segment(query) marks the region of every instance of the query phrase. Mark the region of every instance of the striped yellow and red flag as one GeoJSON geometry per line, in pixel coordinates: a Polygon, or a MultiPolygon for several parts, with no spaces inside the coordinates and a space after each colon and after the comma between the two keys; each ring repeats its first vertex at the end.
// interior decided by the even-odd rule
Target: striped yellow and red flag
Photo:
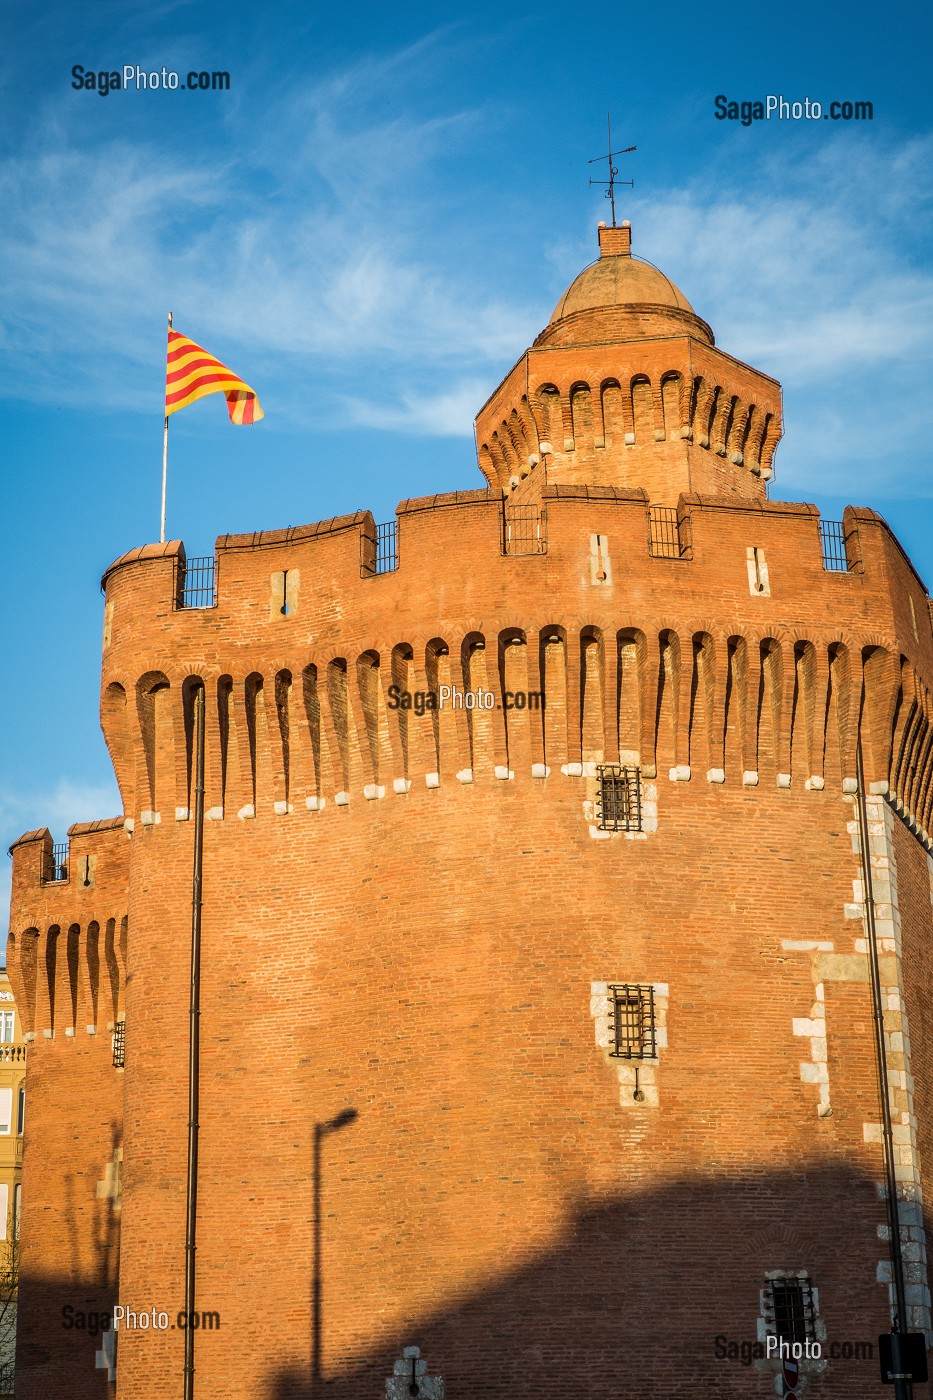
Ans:
{"type": "Polygon", "coordinates": [[[230,421],[235,424],[250,424],[263,418],[264,414],[254,390],[199,345],[170,327],[168,333],[165,417],[205,396],[218,392],[225,394],[230,421]]]}

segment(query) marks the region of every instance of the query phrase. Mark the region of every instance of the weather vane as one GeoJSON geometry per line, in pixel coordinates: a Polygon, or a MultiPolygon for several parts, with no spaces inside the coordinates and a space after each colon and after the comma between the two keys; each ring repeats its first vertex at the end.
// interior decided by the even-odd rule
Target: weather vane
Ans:
{"type": "Polygon", "coordinates": [[[634,181],[617,181],[618,168],[614,166],[613,161],[615,157],[635,151],[637,147],[633,146],[617,151],[612,151],[611,128],[611,114],[607,114],[608,155],[594,158],[587,163],[593,164],[603,160],[608,160],[609,168],[609,181],[589,180],[590,185],[598,185],[605,186],[605,197],[611,201],[612,227],[616,227],[615,192],[616,183],[634,187],[634,181]]]}

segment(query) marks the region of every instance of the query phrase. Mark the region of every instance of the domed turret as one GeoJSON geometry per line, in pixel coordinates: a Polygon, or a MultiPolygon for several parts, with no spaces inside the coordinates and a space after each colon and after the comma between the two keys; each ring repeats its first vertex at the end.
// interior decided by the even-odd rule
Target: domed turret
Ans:
{"type": "Polygon", "coordinates": [[[600,258],[583,270],[560,298],[546,327],[479,413],[476,424],[480,466],[489,483],[518,504],[539,502],[545,484],[641,488],[652,502],[674,504],[683,493],[763,498],[774,449],[781,434],[780,387],[776,381],[717,350],[712,329],[693,309],[683,292],[656,266],[632,256],[630,225],[598,227],[600,258]]]}
{"type": "Polygon", "coordinates": [[[578,275],[558,302],[547,326],[535,344],[572,343],[627,339],[641,335],[692,333],[710,344],[715,343],[711,329],[694,311],[688,300],[676,285],[652,264],[631,255],[631,226],[626,222],[620,227],[599,226],[600,257],[578,275]]]}

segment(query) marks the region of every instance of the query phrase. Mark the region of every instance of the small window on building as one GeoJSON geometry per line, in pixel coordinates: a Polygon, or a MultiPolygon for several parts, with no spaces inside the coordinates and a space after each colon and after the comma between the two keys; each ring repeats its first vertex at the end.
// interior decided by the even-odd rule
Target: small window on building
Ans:
{"type": "Polygon", "coordinates": [[[815,1321],[814,1292],[810,1278],[804,1275],[792,1275],[768,1280],[766,1287],[766,1319],[769,1333],[788,1345],[795,1343],[803,1344],[815,1338],[815,1321]]]}
{"type": "Polygon", "coordinates": [[[13,1042],[14,1038],[14,1011],[4,1011],[0,1013],[0,1043],[8,1044],[13,1042]]]}
{"type": "Polygon", "coordinates": [[[622,984],[609,986],[611,1047],[609,1056],[627,1059],[653,1059],[656,1055],[656,1032],[654,988],[650,986],[622,984]]]}
{"type": "Polygon", "coordinates": [[[25,1086],[21,1085],[19,1090],[17,1120],[17,1134],[22,1135],[24,1131],[25,1097],[25,1086]]]}
{"type": "Polygon", "coordinates": [[[12,1111],[12,1100],[13,1092],[12,1087],[0,1087],[0,1135],[9,1135],[11,1131],[12,1111]]]}
{"type": "Polygon", "coordinates": [[[125,1068],[125,1021],[119,1021],[114,1025],[113,1038],[113,1066],[121,1069],[125,1068]]]}
{"type": "Polygon", "coordinates": [[[599,829],[611,831],[640,831],[642,826],[640,777],[638,768],[607,764],[597,765],[597,776],[599,787],[597,797],[597,825],[599,829]]]}

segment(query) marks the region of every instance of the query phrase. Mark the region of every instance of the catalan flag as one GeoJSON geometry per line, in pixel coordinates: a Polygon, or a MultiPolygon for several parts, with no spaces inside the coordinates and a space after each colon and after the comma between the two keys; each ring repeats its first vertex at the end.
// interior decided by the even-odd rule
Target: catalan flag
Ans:
{"type": "Polygon", "coordinates": [[[190,339],[170,327],[168,333],[165,417],[205,396],[218,392],[225,393],[230,421],[237,425],[253,423],[263,418],[264,414],[254,391],[223,364],[190,339]]]}

